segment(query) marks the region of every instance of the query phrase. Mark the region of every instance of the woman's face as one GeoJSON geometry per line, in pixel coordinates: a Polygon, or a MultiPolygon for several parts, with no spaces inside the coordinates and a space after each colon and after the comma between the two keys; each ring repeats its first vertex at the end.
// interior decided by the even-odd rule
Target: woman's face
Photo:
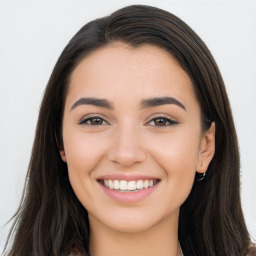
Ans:
{"type": "Polygon", "coordinates": [[[214,153],[214,125],[206,132],[202,132],[201,127],[200,108],[193,91],[193,87],[190,79],[174,58],[164,50],[154,46],[146,45],[135,48],[119,43],[114,43],[92,53],[83,59],[73,72],[65,106],[63,122],[63,136],[64,148],[60,151],[63,161],[67,162],[70,183],[77,197],[88,212],[90,225],[105,227],[124,232],[136,232],[145,230],[167,220],[177,222],[180,206],[185,200],[189,194],[193,184],[196,170],[204,173],[214,153]]]}

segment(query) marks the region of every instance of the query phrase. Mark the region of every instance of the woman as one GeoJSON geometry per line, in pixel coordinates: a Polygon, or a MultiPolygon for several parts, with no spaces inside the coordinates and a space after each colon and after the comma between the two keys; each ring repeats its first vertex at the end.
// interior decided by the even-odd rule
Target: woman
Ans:
{"type": "MultiPolygon", "coordinates": [[[[197,35],[183,22],[173,15],[162,10],[147,6],[128,6],[107,17],[93,21],[84,26],[71,40],[62,53],[54,69],[46,89],[40,111],[24,195],[11,234],[15,232],[15,238],[8,255],[124,255],[212,255],[246,255],[250,246],[250,239],[244,220],[240,202],[239,157],[236,135],[229,103],[222,78],[215,62],[208,49],[197,35]]],[[[247,255],[253,255],[253,247],[247,255]]]]}

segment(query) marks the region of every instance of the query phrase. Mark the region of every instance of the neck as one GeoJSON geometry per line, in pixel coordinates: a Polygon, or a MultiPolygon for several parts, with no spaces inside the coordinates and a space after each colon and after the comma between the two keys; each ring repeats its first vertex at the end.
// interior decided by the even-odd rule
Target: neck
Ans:
{"type": "Polygon", "coordinates": [[[94,219],[90,217],[90,251],[91,256],[138,256],[153,256],[157,255],[166,256],[181,256],[178,240],[178,215],[174,218],[168,218],[145,230],[140,232],[129,232],[131,233],[120,232],[108,228],[101,223],[94,219]]]}

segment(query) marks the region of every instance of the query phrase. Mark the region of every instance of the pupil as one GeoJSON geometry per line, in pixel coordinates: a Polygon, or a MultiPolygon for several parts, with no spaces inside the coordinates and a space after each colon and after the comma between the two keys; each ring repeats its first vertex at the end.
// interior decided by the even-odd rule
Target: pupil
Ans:
{"type": "Polygon", "coordinates": [[[156,125],[161,125],[159,126],[164,125],[165,125],[166,121],[165,119],[161,118],[159,119],[158,119],[155,121],[156,125]]]}
{"type": "Polygon", "coordinates": [[[97,118],[93,118],[95,119],[92,119],[91,123],[95,125],[98,125],[102,123],[101,120],[102,119],[97,118]]]}

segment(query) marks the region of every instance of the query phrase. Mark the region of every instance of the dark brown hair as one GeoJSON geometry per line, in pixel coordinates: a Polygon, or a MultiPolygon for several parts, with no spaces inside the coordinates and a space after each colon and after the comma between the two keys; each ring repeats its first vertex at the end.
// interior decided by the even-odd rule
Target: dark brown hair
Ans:
{"type": "Polygon", "coordinates": [[[33,148],[26,181],[22,202],[15,216],[15,221],[8,238],[9,242],[14,233],[14,240],[7,255],[12,256],[32,255],[36,256],[55,255],[67,255],[74,246],[85,255],[89,255],[89,236],[90,232],[86,209],[82,206],[72,190],[67,173],[67,165],[60,159],[59,148],[62,144],[62,116],[71,73],[81,60],[91,52],[116,41],[120,41],[135,47],[145,44],[155,45],[166,50],[174,56],[190,77],[193,83],[195,93],[201,108],[203,129],[208,129],[213,120],[216,125],[216,153],[208,169],[205,179],[201,182],[195,181],[191,192],[185,203],[181,206],[179,224],[179,238],[184,255],[237,256],[245,255],[250,242],[241,207],[239,173],[240,169],[238,144],[229,102],[221,75],[215,62],[207,47],[191,28],[174,15],[154,7],[136,5],[123,8],[109,16],[92,21],[81,28],[64,49],[56,64],[46,88],[40,111],[33,148]]]}

